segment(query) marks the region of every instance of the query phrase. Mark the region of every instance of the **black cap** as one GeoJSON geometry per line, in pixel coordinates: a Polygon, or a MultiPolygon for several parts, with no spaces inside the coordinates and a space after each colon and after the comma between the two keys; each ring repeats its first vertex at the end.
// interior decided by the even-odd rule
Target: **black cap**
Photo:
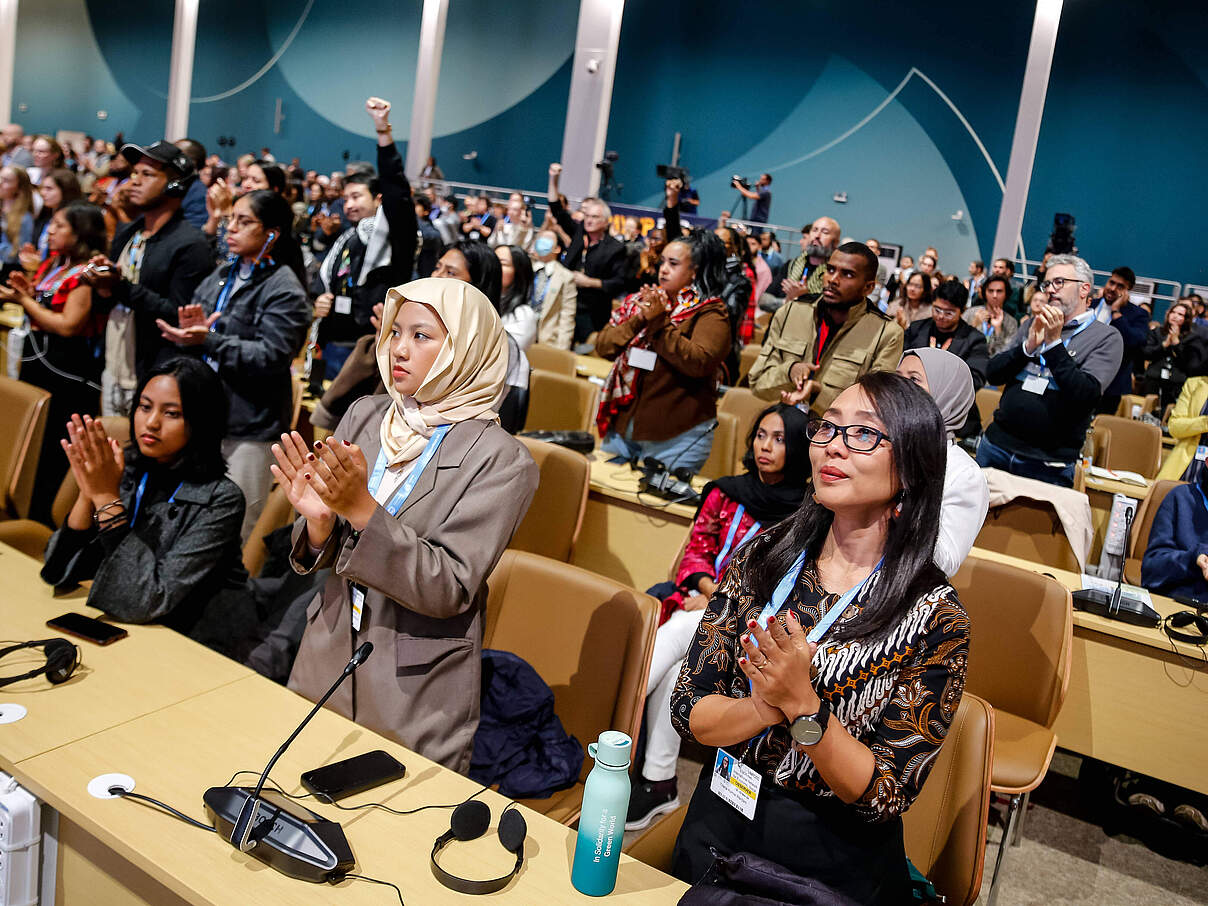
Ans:
{"type": "Polygon", "coordinates": [[[159,140],[146,147],[131,143],[124,144],[120,150],[121,155],[134,166],[144,156],[176,171],[178,177],[187,177],[193,175],[195,169],[188,157],[175,145],[163,140],[159,140]]]}

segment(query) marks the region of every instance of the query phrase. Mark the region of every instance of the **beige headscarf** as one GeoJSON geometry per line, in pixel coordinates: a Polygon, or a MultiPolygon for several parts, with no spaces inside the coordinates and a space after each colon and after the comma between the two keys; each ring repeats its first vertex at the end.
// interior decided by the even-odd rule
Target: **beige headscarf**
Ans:
{"type": "Polygon", "coordinates": [[[504,395],[508,356],[503,325],[487,296],[470,284],[453,278],[425,278],[388,290],[376,344],[376,357],[381,378],[394,403],[385,413],[380,430],[381,446],[391,467],[417,459],[436,426],[475,419],[498,421],[498,409],[504,395]],[[390,331],[401,306],[408,301],[423,303],[433,309],[443,322],[448,334],[427,376],[413,398],[405,396],[395,390],[390,357],[390,331]]]}

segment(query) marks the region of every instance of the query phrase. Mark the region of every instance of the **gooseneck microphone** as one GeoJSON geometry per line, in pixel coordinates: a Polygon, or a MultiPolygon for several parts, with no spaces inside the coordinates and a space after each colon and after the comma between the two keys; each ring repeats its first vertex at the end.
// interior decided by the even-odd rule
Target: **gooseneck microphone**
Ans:
{"type": "Polygon", "coordinates": [[[257,845],[250,837],[252,827],[259,809],[261,792],[273,767],[303,729],[336,691],[345,679],[353,673],[367,658],[374,648],[371,642],[364,642],[355,652],[341,674],[298,726],[273,755],[260,777],[252,794],[245,802],[232,831],[230,842],[245,853],[257,845]]]}
{"type": "Polygon", "coordinates": [[[203,798],[220,834],[242,852],[247,852],[286,874],[307,880],[322,881],[331,875],[350,870],[353,863],[351,851],[338,824],[328,821],[315,813],[285,802],[267,801],[261,794],[273,767],[303,729],[350,675],[367,659],[374,647],[370,641],[358,647],[340,675],[270,759],[254,788],[232,786],[209,788],[203,798]]]}

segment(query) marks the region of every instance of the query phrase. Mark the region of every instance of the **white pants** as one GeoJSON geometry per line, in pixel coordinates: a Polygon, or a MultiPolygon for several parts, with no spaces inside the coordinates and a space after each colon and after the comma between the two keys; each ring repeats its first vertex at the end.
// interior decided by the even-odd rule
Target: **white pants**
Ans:
{"type": "Polygon", "coordinates": [[[670,715],[671,698],[681,670],[681,665],[705,611],[702,607],[695,611],[677,610],[657,630],[648,682],[645,720],[646,736],[645,758],[641,772],[642,777],[651,781],[668,780],[676,776],[676,765],[681,743],[680,736],[672,725],[670,715]]]}
{"type": "Polygon", "coordinates": [[[129,417],[133,403],[133,398],[135,387],[125,387],[120,384],[113,374],[106,370],[102,374],[102,389],[101,412],[102,416],[116,416],[129,417]]]}
{"type": "Polygon", "coordinates": [[[274,460],[271,451],[272,441],[251,441],[228,438],[222,441],[222,452],[228,467],[228,476],[243,492],[246,504],[245,514],[241,529],[241,544],[246,541],[266,503],[273,481],[269,466],[274,460]]]}

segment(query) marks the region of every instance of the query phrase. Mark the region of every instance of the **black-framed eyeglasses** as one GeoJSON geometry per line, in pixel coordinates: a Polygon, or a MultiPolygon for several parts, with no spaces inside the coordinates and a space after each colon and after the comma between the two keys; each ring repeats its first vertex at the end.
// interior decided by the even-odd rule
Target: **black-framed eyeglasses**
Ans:
{"type": "Polygon", "coordinates": [[[1080,284],[1087,281],[1081,281],[1076,278],[1054,277],[1040,282],[1037,287],[1039,291],[1044,292],[1056,291],[1060,292],[1066,284],[1080,284]]]}
{"type": "Polygon", "coordinates": [[[822,446],[830,443],[837,435],[841,435],[846,446],[851,452],[868,453],[876,449],[883,440],[892,441],[884,432],[866,425],[837,425],[826,419],[814,418],[807,421],[806,434],[812,444],[822,446]]]}

